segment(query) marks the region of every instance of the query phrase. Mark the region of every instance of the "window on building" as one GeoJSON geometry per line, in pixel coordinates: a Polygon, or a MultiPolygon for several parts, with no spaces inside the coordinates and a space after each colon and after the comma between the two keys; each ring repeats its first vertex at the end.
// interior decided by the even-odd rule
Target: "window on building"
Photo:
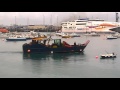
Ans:
{"type": "Polygon", "coordinates": [[[87,22],[85,21],[75,21],[78,22],[87,22]]]}
{"type": "Polygon", "coordinates": [[[86,25],[86,23],[78,23],[75,25],[86,25]]]}

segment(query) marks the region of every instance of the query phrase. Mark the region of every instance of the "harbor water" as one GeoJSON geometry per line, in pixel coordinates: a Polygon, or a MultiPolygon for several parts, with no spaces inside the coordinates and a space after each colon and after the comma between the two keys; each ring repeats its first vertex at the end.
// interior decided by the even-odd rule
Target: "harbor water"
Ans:
{"type": "MultiPolygon", "coordinates": [[[[75,41],[78,45],[78,43],[83,43],[87,41],[88,40],[90,40],[90,42],[86,48],[85,47],[84,53],[69,53],[53,54],[55,53],[47,54],[23,54],[22,50],[22,46],[23,44],[31,41],[32,40],[25,41],[13,42],[9,42],[3,39],[0,39],[0,78],[120,78],[120,38],[112,40],[108,40],[106,39],[106,35],[102,35],[99,37],[84,36],[66,39],[62,39],[64,40],[71,44],[73,44],[75,41]],[[112,53],[113,52],[117,54],[117,58],[111,59],[100,59],[100,54],[112,53]]],[[[53,38],[57,38],[59,37],[53,36],[53,38]]]]}

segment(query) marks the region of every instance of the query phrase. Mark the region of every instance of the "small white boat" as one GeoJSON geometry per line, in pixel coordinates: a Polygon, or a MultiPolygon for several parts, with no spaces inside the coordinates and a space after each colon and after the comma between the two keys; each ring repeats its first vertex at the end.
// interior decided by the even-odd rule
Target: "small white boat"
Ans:
{"type": "Polygon", "coordinates": [[[85,36],[91,36],[91,34],[90,33],[86,33],[86,34],[83,35],[85,36]]]}
{"type": "Polygon", "coordinates": [[[80,35],[75,33],[68,34],[72,37],[80,37],[80,35]]]}
{"type": "Polygon", "coordinates": [[[84,34],[86,36],[99,36],[101,35],[95,32],[93,32],[84,34]]]}
{"type": "Polygon", "coordinates": [[[60,36],[63,38],[72,38],[72,36],[71,36],[67,33],[60,36]]]}
{"type": "Polygon", "coordinates": [[[101,59],[110,58],[116,58],[116,56],[113,52],[112,54],[105,54],[100,56],[101,59]]]}
{"type": "Polygon", "coordinates": [[[66,34],[62,32],[58,32],[57,31],[56,36],[61,36],[66,34]]]}
{"type": "Polygon", "coordinates": [[[116,32],[116,33],[112,35],[118,38],[120,38],[120,33],[116,32]]]}
{"type": "Polygon", "coordinates": [[[8,41],[26,41],[27,39],[23,37],[19,36],[15,35],[17,36],[11,36],[5,39],[8,41]]]}
{"type": "Polygon", "coordinates": [[[92,35],[90,36],[99,36],[101,35],[95,32],[94,32],[90,34],[92,35]]]}
{"type": "Polygon", "coordinates": [[[0,34],[0,38],[8,38],[10,36],[7,34],[0,34]]]}
{"type": "Polygon", "coordinates": [[[106,37],[108,38],[106,39],[117,39],[118,37],[112,35],[110,35],[106,37]]]}

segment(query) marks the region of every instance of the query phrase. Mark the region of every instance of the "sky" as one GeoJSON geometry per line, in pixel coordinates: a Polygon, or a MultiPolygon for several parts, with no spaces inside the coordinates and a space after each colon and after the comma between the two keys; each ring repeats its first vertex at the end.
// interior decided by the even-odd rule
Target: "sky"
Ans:
{"type": "MultiPolygon", "coordinates": [[[[50,24],[55,25],[60,25],[61,23],[62,22],[76,19],[81,18],[87,18],[85,17],[89,18],[96,19],[96,18],[103,19],[110,21],[115,21],[115,12],[0,12],[0,25],[11,25],[15,24],[22,25],[29,25],[27,24],[32,25],[36,24],[39,25],[41,24],[52,25],[50,24]]],[[[118,13],[120,14],[119,11],[118,13]]]]}

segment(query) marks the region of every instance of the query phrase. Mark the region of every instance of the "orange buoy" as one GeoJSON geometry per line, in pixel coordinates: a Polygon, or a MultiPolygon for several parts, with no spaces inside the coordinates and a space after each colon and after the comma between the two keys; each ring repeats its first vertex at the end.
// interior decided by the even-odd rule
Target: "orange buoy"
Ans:
{"type": "Polygon", "coordinates": [[[95,57],[98,58],[98,56],[95,57]]]}

